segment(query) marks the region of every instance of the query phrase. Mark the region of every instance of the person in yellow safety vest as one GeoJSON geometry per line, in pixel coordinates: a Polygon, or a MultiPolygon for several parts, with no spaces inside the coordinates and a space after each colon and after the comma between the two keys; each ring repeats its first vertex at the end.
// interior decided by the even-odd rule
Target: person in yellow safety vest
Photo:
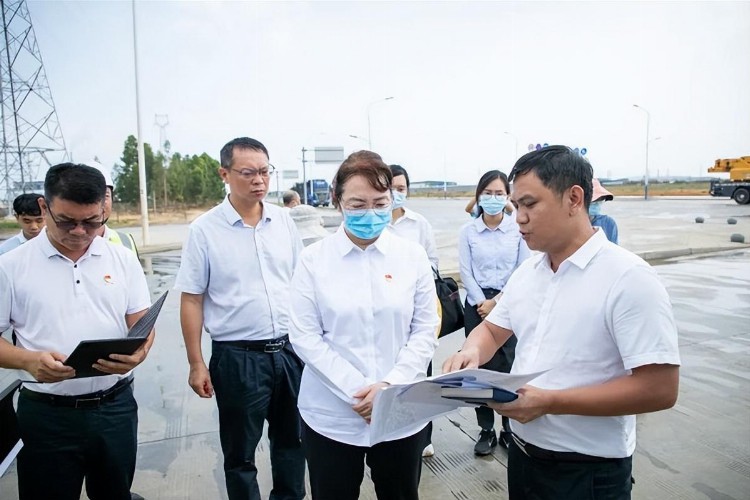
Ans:
{"type": "MultiPolygon", "coordinates": [[[[139,256],[136,244],[131,234],[109,228],[105,223],[97,233],[97,235],[114,244],[118,244],[123,246],[129,250],[135,253],[137,257],[139,256]]],[[[92,160],[86,164],[95,168],[101,172],[105,178],[107,188],[104,207],[104,219],[106,220],[111,216],[113,198],[114,186],[109,169],[106,168],[96,160],[92,160]]]]}
{"type": "MultiPolygon", "coordinates": [[[[114,244],[121,245],[127,249],[135,253],[136,257],[140,257],[134,239],[131,234],[109,228],[105,223],[97,232],[97,235],[114,244]]],[[[110,170],[103,166],[97,159],[87,161],[86,165],[95,168],[101,172],[104,177],[107,188],[105,195],[104,210],[104,221],[108,220],[111,214],[112,209],[114,186],[111,175],[110,170]]],[[[131,491],[131,500],[144,500],[144,497],[131,491]]]]}

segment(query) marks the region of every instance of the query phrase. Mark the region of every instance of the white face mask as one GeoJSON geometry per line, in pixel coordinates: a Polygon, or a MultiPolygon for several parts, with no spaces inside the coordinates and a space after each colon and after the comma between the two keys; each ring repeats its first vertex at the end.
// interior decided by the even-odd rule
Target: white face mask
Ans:
{"type": "Polygon", "coordinates": [[[398,191],[392,191],[393,196],[392,209],[395,210],[404,206],[406,202],[407,197],[406,193],[402,193],[398,191]]]}

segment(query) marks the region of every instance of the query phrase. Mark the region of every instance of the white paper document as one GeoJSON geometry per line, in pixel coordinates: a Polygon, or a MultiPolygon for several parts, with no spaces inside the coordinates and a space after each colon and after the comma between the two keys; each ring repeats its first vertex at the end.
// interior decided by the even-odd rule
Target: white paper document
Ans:
{"type": "Polygon", "coordinates": [[[451,412],[460,407],[472,407],[476,405],[457,400],[446,399],[441,396],[441,388],[446,387],[465,387],[498,388],[514,392],[545,372],[526,374],[506,374],[483,369],[466,369],[428,378],[412,384],[394,385],[382,389],[375,397],[371,421],[371,445],[392,439],[408,427],[424,423],[451,412]]]}

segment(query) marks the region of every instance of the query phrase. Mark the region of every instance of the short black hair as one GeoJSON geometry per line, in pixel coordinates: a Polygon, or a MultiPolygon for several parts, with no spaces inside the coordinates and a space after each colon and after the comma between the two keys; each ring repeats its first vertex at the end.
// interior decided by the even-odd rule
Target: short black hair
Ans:
{"type": "Polygon", "coordinates": [[[105,178],[100,171],[87,165],[70,163],[61,163],[50,168],[47,172],[44,183],[45,197],[48,203],[56,197],[84,205],[102,203],[105,199],[107,188],[105,178]]]}
{"type": "Polygon", "coordinates": [[[13,211],[16,216],[32,216],[36,217],[41,216],[41,209],[38,202],[38,198],[43,198],[43,195],[36,193],[25,193],[16,197],[13,202],[13,211]]]}
{"type": "Polygon", "coordinates": [[[593,190],[593,169],[590,163],[584,157],[567,146],[559,145],[553,145],[526,154],[519,158],[511,171],[509,178],[511,182],[518,176],[533,172],[540,180],[544,186],[560,196],[573,186],[578,185],[584,190],[584,204],[586,209],[590,206],[593,190]]]}
{"type": "Polygon", "coordinates": [[[398,175],[402,175],[404,176],[406,181],[407,189],[410,187],[410,181],[409,176],[407,172],[401,165],[394,164],[389,166],[391,170],[393,177],[400,176],[398,175]]]}
{"type": "Polygon", "coordinates": [[[220,161],[221,167],[227,169],[231,168],[233,157],[234,148],[244,149],[248,149],[263,152],[270,160],[270,156],[265,146],[260,141],[247,137],[240,137],[232,140],[223,146],[220,152],[220,161]]]}

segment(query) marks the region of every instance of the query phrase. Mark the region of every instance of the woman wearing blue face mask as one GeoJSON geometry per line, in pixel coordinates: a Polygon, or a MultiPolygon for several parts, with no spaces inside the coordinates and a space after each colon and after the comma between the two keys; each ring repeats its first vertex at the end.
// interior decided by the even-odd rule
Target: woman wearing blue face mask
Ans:
{"type": "Polygon", "coordinates": [[[392,232],[402,237],[420,244],[426,251],[433,268],[438,269],[438,259],[436,246],[432,228],[429,222],[420,214],[406,207],[407,199],[409,192],[409,177],[407,172],[401,165],[389,165],[393,176],[392,187],[393,200],[391,221],[389,228],[392,232]]]}
{"type": "MultiPolygon", "coordinates": [[[[465,331],[466,337],[496,305],[496,300],[510,276],[520,263],[530,255],[530,251],[521,237],[515,215],[504,213],[510,188],[506,175],[498,170],[493,170],[484,174],[477,185],[475,200],[478,207],[478,217],[463,226],[459,236],[459,260],[461,281],[467,293],[465,305],[465,331]]],[[[488,407],[480,407],[475,410],[481,430],[473,451],[478,455],[489,455],[496,446],[498,441],[494,426],[495,412],[488,407]]],[[[514,357],[516,339],[513,335],[482,368],[509,373],[514,357]]],[[[510,438],[509,419],[502,417],[503,429],[500,435],[500,441],[506,448],[510,438]]]]}
{"type": "Polygon", "coordinates": [[[605,201],[610,201],[614,198],[613,194],[603,187],[598,179],[593,179],[593,186],[592,201],[589,206],[589,216],[592,226],[601,227],[610,242],[618,244],[618,228],[615,220],[611,217],[602,213],[602,206],[605,201]]]}
{"type": "Polygon", "coordinates": [[[380,389],[390,384],[410,383],[423,378],[436,346],[435,332],[438,326],[437,298],[430,264],[423,247],[385,230],[391,219],[392,172],[376,153],[361,151],[351,155],[343,162],[334,179],[334,204],[343,214],[344,222],[337,232],[303,249],[292,281],[289,336],[295,351],[305,363],[297,406],[303,421],[302,441],[308,464],[312,499],[358,499],[366,460],[379,499],[417,500],[426,424],[414,425],[389,441],[372,443],[369,425],[374,397],[380,389]]]}

